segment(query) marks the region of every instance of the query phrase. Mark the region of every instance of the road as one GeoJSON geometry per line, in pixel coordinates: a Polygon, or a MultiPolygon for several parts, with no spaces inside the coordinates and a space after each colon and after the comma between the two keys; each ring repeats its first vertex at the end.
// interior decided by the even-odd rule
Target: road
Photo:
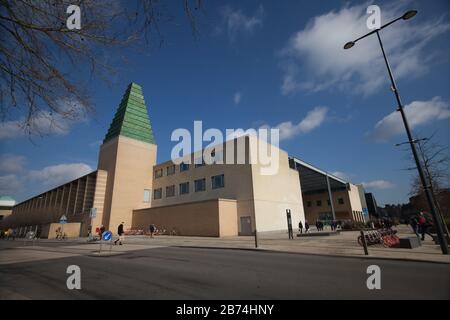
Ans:
{"type": "MultiPolygon", "coordinates": [[[[130,252],[110,257],[93,257],[85,254],[16,263],[5,263],[0,265],[0,298],[29,299],[450,299],[450,265],[434,263],[319,256],[310,255],[243,250],[167,247],[159,247],[130,252]],[[81,290],[69,290],[66,286],[66,270],[69,265],[78,265],[81,269],[81,290]],[[381,267],[381,290],[368,290],[366,284],[368,266],[376,264],[381,267]]],[[[2,248],[0,254],[6,255],[21,248],[2,248]]]]}

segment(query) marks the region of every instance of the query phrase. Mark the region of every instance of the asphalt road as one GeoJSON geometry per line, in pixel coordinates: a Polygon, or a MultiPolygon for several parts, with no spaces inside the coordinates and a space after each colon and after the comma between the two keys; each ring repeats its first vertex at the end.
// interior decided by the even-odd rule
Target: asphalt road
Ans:
{"type": "Polygon", "coordinates": [[[0,290],[3,296],[8,293],[14,298],[49,299],[307,299],[450,299],[450,265],[416,262],[316,256],[309,255],[232,250],[167,247],[136,251],[113,257],[101,257],[79,256],[48,260],[0,265],[0,290]],[[81,290],[69,290],[66,286],[67,277],[66,270],[69,265],[78,265],[81,269],[81,290]],[[381,268],[381,290],[368,290],[366,284],[368,276],[366,272],[368,266],[376,264],[381,268]]]}

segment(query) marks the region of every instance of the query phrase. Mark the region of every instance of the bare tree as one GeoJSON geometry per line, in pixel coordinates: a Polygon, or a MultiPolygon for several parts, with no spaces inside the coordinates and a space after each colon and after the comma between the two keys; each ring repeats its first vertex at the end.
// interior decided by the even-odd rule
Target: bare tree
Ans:
{"type": "MultiPolygon", "coordinates": [[[[38,122],[44,119],[57,128],[61,119],[75,120],[94,110],[90,99],[89,80],[80,81],[79,73],[88,69],[91,77],[98,77],[104,80],[116,70],[108,63],[110,50],[117,47],[138,48],[143,45],[147,45],[156,39],[161,44],[163,40],[159,25],[172,19],[171,15],[159,0],[135,0],[131,1],[103,0],[0,0],[0,121],[4,122],[13,116],[21,115],[23,130],[30,134],[40,134],[38,122]],[[68,15],[67,8],[71,5],[78,5],[81,10],[81,29],[68,29],[67,24],[68,15]]],[[[181,0],[180,10],[184,11],[194,35],[198,33],[196,21],[198,9],[202,9],[202,0],[181,0]]]]}
{"type": "MultiPolygon", "coordinates": [[[[427,181],[433,193],[435,194],[439,193],[439,190],[450,186],[450,159],[449,152],[450,148],[435,142],[434,139],[435,133],[429,138],[420,140],[417,143],[419,155],[427,181]]],[[[410,195],[417,195],[423,193],[423,187],[417,174],[412,181],[410,195]]]]}

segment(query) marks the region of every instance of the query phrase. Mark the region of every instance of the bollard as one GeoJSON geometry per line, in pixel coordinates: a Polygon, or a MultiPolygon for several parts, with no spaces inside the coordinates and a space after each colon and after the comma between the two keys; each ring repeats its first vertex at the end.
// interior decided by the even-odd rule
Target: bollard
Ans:
{"type": "Polygon", "coordinates": [[[255,240],[255,248],[258,248],[258,240],[257,235],[257,231],[255,228],[255,238],[254,236],[255,240]]]}
{"type": "Polygon", "coordinates": [[[363,230],[360,230],[360,234],[362,238],[362,241],[365,255],[369,255],[368,250],[368,249],[365,237],[363,230]]]}

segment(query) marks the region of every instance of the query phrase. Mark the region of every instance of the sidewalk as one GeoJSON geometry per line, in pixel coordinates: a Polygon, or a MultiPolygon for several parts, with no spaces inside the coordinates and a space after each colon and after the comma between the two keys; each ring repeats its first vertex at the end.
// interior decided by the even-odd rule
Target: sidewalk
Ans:
{"type": "MultiPolygon", "coordinates": [[[[369,246],[369,256],[365,256],[363,248],[357,244],[358,231],[343,231],[338,234],[329,236],[295,237],[290,241],[286,232],[258,233],[258,248],[255,248],[255,240],[253,236],[230,237],[219,238],[207,237],[159,236],[152,238],[145,236],[127,236],[123,246],[112,246],[110,254],[114,255],[133,251],[169,246],[252,250],[266,250],[284,252],[320,255],[349,257],[390,259],[444,263],[450,263],[450,255],[441,255],[440,247],[427,237],[420,247],[413,249],[387,248],[380,246],[369,246]]],[[[31,243],[24,246],[20,245],[20,249],[28,251],[41,250],[49,253],[56,252],[69,254],[98,256],[99,243],[88,243],[86,238],[78,238],[64,241],[46,240],[37,240],[34,248],[31,243]]],[[[399,226],[397,230],[400,237],[415,236],[407,226],[399,226]]],[[[109,245],[104,244],[104,255],[109,255],[109,245]]]]}

